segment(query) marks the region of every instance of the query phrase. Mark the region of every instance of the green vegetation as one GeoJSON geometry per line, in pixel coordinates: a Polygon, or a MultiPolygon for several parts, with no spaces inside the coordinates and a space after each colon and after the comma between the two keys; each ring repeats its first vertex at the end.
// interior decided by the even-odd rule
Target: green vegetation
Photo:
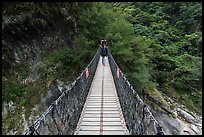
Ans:
{"type": "Polygon", "coordinates": [[[85,52],[83,53],[85,54],[79,54],[79,53],[76,49],[64,48],[64,49],[58,52],[54,53],[50,55],[47,55],[43,57],[41,62],[37,68],[37,71],[43,81],[53,81],[57,79],[60,79],[64,81],[68,81],[75,79],[89,62],[91,58],[90,58],[87,60],[84,59],[88,59],[84,57],[90,57],[89,53],[85,52]]]}
{"type": "Polygon", "coordinates": [[[159,100],[165,105],[166,103],[161,97],[161,92],[171,97],[195,111],[201,114],[202,110],[202,83],[202,66],[202,5],[198,2],[171,2],[165,3],[155,2],[151,3],[143,2],[125,2],[123,3],[93,3],[80,17],[80,27],[79,37],[77,37],[77,41],[84,41],[83,48],[84,50],[85,46],[88,50],[93,47],[97,47],[101,38],[107,39],[109,47],[116,61],[121,68],[123,70],[134,87],[139,93],[145,92],[152,95],[159,100]]]}
{"type": "Polygon", "coordinates": [[[7,102],[11,100],[11,101],[15,101],[15,100],[20,98],[20,97],[24,95],[25,90],[23,86],[19,83],[6,80],[4,82],[3,80],[2,87],[3,94],[2,98],[3,96],[3,101],[6,101],[7,102]]]}

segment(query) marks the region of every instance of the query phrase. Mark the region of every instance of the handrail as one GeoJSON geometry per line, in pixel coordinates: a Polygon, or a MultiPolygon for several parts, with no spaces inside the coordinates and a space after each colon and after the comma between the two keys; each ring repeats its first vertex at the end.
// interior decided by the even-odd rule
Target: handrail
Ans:
{"type": "Polygon", "coordinates": [[[88,90],[93,79],[94,74],[96,70],[96,67],[98,63],[100,55],[100,51],[99,48],[97,52],[88,65],[81,73],[74,82],[73,82],[68,86],[69,88],[60,95],[47,109],[44,113],[39,116],[31,126],[25,131],[25,135],[42,134],[73,134],[75,129],[82,109],[87,95],[88,94],[88,90]]]}
{"type": "Polygon", "coordinates": [[[118,93],[123,113],[126,123],[127,127],[130,132],[130,134],[137,135],[156,135],[154,134],[160,135],[164,135],[164,132],[161,125],[159,124],[150,111],[148,107],[142,100],[137,93],[133,88],[133,87],[127,79],[121,70],[116,63],[110,52],[110,48],[108,51],[108,56],[110,64],[111,69],[118,93]]]}

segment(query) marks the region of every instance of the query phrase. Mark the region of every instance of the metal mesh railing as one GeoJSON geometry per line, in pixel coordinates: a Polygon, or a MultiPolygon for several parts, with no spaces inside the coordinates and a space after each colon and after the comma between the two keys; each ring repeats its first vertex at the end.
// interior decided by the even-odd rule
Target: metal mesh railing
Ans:
{"type": "Polygon", "coordinates": [[[164,135],[164,131],[160,125],[154,117],[147,106],[142,100],[133,88],[133,87],[129,82],[125,76],[116,63],[111,54],[109,50],[108,55],[109,61],[114,80],[116,85],[116,89],[117,89],[120,102],[123,113],[126,123],[128,129],[131,135],[164,135]]]}
{"type": "Polygon", "coordinates": [[[74,134],[77,124],[79,118],[89,90],[92,81],[94,76],[99,59],[100,55],[100,50],[98,50],[94,57],[87,67],[86,68],[74,82],[69,85],[69,89],[68,89],[61,94],[58,99],[54,101],[44,113],[25,131],[25,135],[63,135],[67,135],[74,134]]]}

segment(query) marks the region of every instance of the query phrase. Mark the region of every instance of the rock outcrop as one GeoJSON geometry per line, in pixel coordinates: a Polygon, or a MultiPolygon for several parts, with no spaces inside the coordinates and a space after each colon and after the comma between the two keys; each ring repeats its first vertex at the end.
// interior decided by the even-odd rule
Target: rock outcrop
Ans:
{"type": "Polygon", "coordinates": [[[172,114],[168,114],[161,112],[156,111],[158,112],[152,111],[155,113],[153,113],[155,117],[158,121],[163,127],[164,132],[165,130],[166,135],[202,135],[202,117],[193,112],[191,112],[185,108],[185,110],[180,106],[176,108],[175,108],[172,114]]]}

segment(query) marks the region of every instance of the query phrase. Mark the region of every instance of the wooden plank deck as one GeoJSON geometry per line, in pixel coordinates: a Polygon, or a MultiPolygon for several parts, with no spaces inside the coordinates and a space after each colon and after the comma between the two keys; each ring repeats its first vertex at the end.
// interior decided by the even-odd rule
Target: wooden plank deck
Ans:
{"type": "Polygon", "coordinates": [[[119,102],[115,85],[107,57],[106,58],[106,62],[104,67],[102,64],[102,58],[100,57],[99,63],[98,63],[94,78],[87,97],[85,104],[76,128],[75,135],[128,135],[129,133],[126,126],[125,122],[119,102]]]}

